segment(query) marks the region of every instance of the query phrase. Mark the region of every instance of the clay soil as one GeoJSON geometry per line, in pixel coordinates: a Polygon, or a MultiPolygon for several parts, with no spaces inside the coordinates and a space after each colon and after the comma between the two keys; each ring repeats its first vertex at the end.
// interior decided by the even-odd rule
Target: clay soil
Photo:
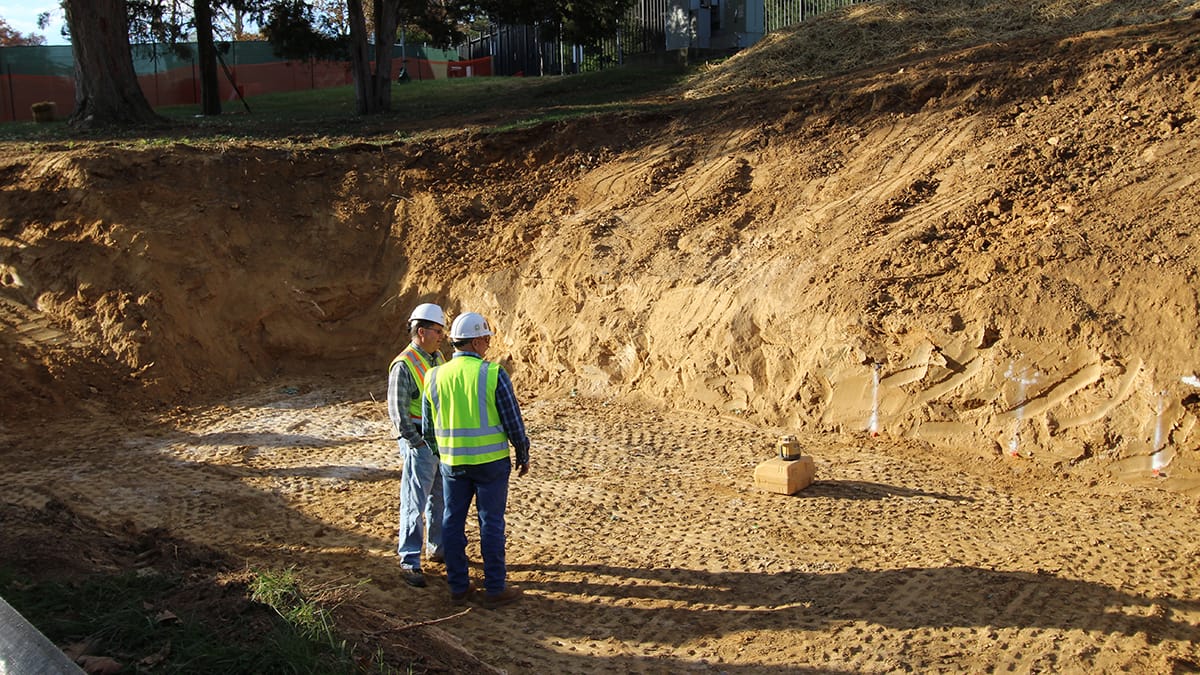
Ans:
{"type": "Polygon", "coordinates": [[[404,141],[365,138],[333,148],[268,142],[13,145],[0,151],[0,561],[35,578],[170,564],[216,587],[248,569],[293,566],[314,586],[370,579],[341,610],[346,631],[420,671],[597,672],[1200,672],[1200,347],[1200,241],[1200,24],[1189,11],[1071,31],[993,41],[955,38],[823,72],[794,58],[819,36],[871,35],[921,21],[885,2],[786,34],[703,72],[688,86],[628,111],[504,132],[442,129],[404,141]],[[394,554],[400,462],[385,412],[386,364],[404,344],[407,311],[423,300],[486,314],[498,330],[492,353],[513,375],[533,443],[531,474],[512,481],[508,526],[509,579],[527,592],[521,603],[495,611],[452,607],[439,565],[429,563],[430,588],[405,586],[394,554]],[[794,434],[817,466],[817,482],[791,497],[755,489],[752,476],[783,434],[794,434]]]}

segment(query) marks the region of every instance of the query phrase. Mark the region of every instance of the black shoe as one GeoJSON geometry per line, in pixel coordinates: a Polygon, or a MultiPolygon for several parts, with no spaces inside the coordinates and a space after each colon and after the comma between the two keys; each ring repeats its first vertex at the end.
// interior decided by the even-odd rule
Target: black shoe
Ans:
{"type": "Polygon", "coordinates": [[[426,587],[427,583],[425,577],[419,569],[403,569],[402,572],[404,581],[411,586],[421,588],[426,587]]]}
{"type": "Polygon", "coordinates": [[[444,564],[444,555],[441,553],[434,553],[428,557],[428,560],[433,563],[444,564]]]}

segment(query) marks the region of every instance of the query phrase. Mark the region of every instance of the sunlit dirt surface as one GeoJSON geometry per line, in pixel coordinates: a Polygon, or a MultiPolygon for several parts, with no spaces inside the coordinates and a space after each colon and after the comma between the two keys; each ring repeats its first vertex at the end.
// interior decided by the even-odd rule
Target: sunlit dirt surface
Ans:
{"type": "MultiPolygon", "coordinates": [[[[520,603],[494,612],[478,608],[437,625],[481,660],[512,672],[897,672],[1185,672],[1200,660],[1195,637],[1200,620],[1199,523],[1196,500],[1151,486],[1133,487],[1087,473],[1045,478],[1026,460],[980,451],[932,454],[917,445],[860,434],[801,435],[801,444],[817,465],[817,482],[791,497],[754,489],[752,469],[770,456],[781,430],[680,411],[658,411],[600,400],[566,397],[524,402],[534,448],[531,474],[513,480],[509,504],[508,559],[511,580],[528,593],[520,603]]],[[[357,604],[416,622],[456,615],[438,565],[427,563],[431,586],[417,590],[402,583],[394,551],[400,462],[387,430],[382,378],[343,380],[281,380],[244,393],[221,406],[184,410],[134,426],[84,418],[54,423],[25,439],[10,438],[0,485],[7,503],[44,509],[52,495],[74,511],[135,532],[159,528],[235,555],[260,568],[294,565],[313,583],[371,579],[357,604]]],[[[471,546],[474,574],[479,575],[477,548],[471,546]]]]}

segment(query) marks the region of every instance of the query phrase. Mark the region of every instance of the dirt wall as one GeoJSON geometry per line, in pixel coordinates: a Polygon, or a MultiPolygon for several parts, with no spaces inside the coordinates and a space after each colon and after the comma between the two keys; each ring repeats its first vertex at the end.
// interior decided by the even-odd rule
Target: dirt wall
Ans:
{"type": "Polygon", "coordinates": [[[1129,480],[1151,480],[1156,468],[1176,490],[1197,489],[1197,336],[1198,103],[1196,22],[1192,20],[1101,32],[1067,40],[996,44],[759,94],[682,99],[658,112],[606,116],[513,132],[308,150],[233,144],[214,153],[187,146],[9,149],[2,160],[0,289],[6,410],[43,412],[98,399],[155,405],[211,394],[280,372],[380,372],[403,342],[406,311],[421,300],[485,313],[498,327],[497,350],[527,396],[574,393],[602,398],[635,397],[665,405],[792,427],[886,434],[1021,455],[1054,464],[1097,460],[1129,480]]]}

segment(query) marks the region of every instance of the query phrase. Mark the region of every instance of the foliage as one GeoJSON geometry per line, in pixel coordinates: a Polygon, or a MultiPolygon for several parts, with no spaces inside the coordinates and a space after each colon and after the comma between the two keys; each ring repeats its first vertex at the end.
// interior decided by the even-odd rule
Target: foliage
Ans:
{"type": "Polygon", "coordinates": [[[544,39],[560,39],[577,44],[590,46],[615,35],[625,14],[634,5],[634,0],[481,0],[481,8],[497,23],[538,25],[544,39]]]}
{"type": "MultiPolygon", "coordinates": [[[[432,4],[423,0],[346,0],[347,14],[329,0],[194,0],[191,18],[173,0],[122,0],[132,40],[177,44],[194,29],[198,45],[197,63],[200,67],[202,114],[217,116],[222,111],[217,93],[216,51],[213,44],[214,11],[227,10],[235,15],[234,31],[247,16],[264,25],[263,33],[275,47],[276,54],[293,59],[333,58],[348,54],[355,83],[356,111],[360,114],[385,112],[391,109],[391,71],[385,51],[400,32],[400,26],[413,30],[415,39],[443,46],[461,42],[470,20],[483,10],[505,22],[536,24],[553,37],[559,35],[575,44],[593,45],[616,32],[621,18],[634,0],[443,0],[432,4]],[[368,30],[368,20],[375,21],[375,31],[368,30]],[[367,36],[374,33],[374,45],[367,36]]],[[[87,64],[81,71],[86,86],[104,87],[103,92],[136,92],[136,84],[127,73],[109,83],[96,71],[98,64],[87,64]]],[[[86,119],[102,124],[120,123],[121,115],[111,112],[76,111],[71,120],[86,119]]],[[[72,24],[83,33],[93,32],[93,23],[72,24]]],[[[104,11],[112,15],[123,11],[114,4],[104,11]]]]}
{"type": "MultiPolygon", "coordinates": [[[[133,42],[158,42],[172,44],[191,39],[196,29],[194,9],[195,3],[182,4],[171,0],[126,0],[130,37],[133,42]]],[[[213,26],[222,37],[236,41],[258,39],[260,35],[244,30],[247,22],[261,23],[266,15],[278,4],[287,4],[287,0],[207,0],[213,13],[213,26]]]]}
{"type": "Polygon", "coordinates": [[[423,0],[401,0],[399,12],[401,23],[406,26],[411,34],[410,42],[423,41],[442,48],[449,47],[462,42],[466,34],[465,25],[472,14],[478,11],[474,3],[467,0],[453,1],[449,0],[439,3],[430,3],[423,0]]]}
{"type": "Polygon", "coordinates": [[[312,58],[346,58],[347,47],[343,34],[339,34],[340,27],[327,15],[318,15],[310,5],[302,0],[283,0],[274,4],[269,10],[268,17],[263,27],[263,34],[272,45],[275,54],[285,58],[302,60],[312,58]]]}
{"type": "MultiPolygon", "coordinates": [[[[335,636],[332,623],[318,624],[302,615],[293,620],[276,620],[265,607],[221,588],[194,589],[182,579],[148,572],[93,576],[70,582],[45,581],[28,584],[11,572],[0,570],[0,594],[55,644],[87,644],[88,653],[107,656],[127,665],[129,672],[148,669],[161,673],[236,672],[359,673],[353,648],[335,636]]],[[[328,610],[310,601],[305,607],[306,615],[328,623],[328,610]]],[[[277,579],[273,574],[259,577],[277,579]]]]}
{"type": "Polygon", "coordinates": [[[180,7],[174,3],[165,3],[158,0],[127,0],[127,15],[131,42],[159,42],[173,44],[186,39],[189,22],[188,18],[180,12],[180,7]]]}
{"type": "Polygon", "coordinates": [[[32,46],[45,44],[45,37],[33,34],[26,35],[14,30],[4,17],[0,17],[0,47],[7,46],[32,46]]]}
{"type": "Polygon", "coordinates": [[[344,37],[349,36],[349,21],[346,0],[309,0],[307,3],[318,18],[323,31],[335,36],[344,37]]]}

